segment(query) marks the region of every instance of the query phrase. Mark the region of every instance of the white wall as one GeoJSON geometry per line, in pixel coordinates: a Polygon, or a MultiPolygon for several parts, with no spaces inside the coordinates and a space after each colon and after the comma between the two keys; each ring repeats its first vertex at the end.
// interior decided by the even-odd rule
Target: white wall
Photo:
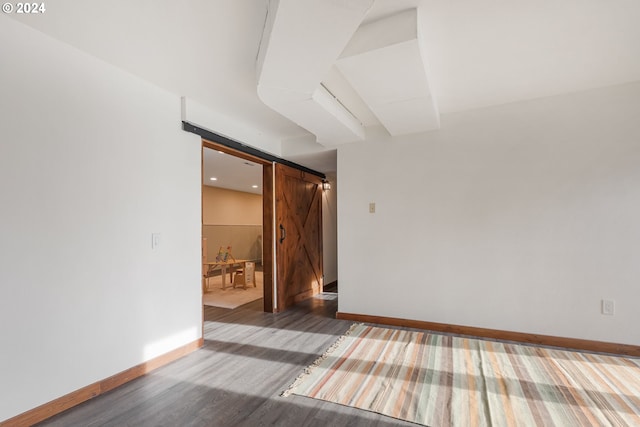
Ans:
{"type": "Polygon", "coordinates": [[[338,273],[337,262],[338,258],[337,251],[337,178],[335,172],[328,172],[325,177],[331,185],[331,190],[323,191],[322,208],[323,232],[323,261],[324,283],[326,285],[338,280],[338,273]]]}
{"type": "Polygon", "coordinates": [[[201,337],[200,245],[200,138],[180,130],[180,98],[0,15],[0,137],[0,421],[13,416],[201,337]],[[161,233],[161,246],[155,250],[150,249],[152,232],[161,233]]]}
{"type": "Polygon", "coordinates": [[[257,194],[204,185],[202,188],[202,199],[203,209],[202,216],[203,224],[208,225],[262,225],[263,219],[263,206],[261,194],[257,194]]]}
{"type": "Polygon", "coordinates": [[[340,291],[340,311],[632,344],[640,345],[640,279],[640,83],[442,116],[442,129],[425,134],[342,146],[338,148],[338,236],[340,291]],[[616,315],[600,315],[600,299],[615,299],[616,315]],[[368,202],[376,202],[376,214],[368,213],[368,202]]]}

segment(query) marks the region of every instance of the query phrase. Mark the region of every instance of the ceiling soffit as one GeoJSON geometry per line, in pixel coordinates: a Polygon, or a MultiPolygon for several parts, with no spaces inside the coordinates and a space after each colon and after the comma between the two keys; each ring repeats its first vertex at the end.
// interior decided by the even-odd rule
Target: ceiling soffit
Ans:
{"type": "Polygon", "coordinates": [[[364,139],[364,126],[349,110],[324,87],[320,84],[361,23],[374,0],[327,1],[313,0],[271,0],[257,60],[258,83],[257,88],[258,95],[265,104],[302,127],[313,133],[321,144],[332,145],[364,139]]]}
{"type": "Polygon", "coordinates": [[[417,9],[413,8],[361,26],[345,49],[337,64],[338,68],[386,129],[393,136],[427,131],[439,128],[439,113],[428,81],[426,64],[419,38],[417,9]]]}
{"type": "Polygon", "coordinates": [[[270,4],[257,61],[258,82],[257,91],[260,98],[265,104],[315,135],[317,142],[328,147],[365,139],[365,126],[382,124],[391,135],[400,135],[430,130],[439,128],[439,114],[428,82],[426,62],[419,38],[417,8],[410,9],[361,25],[374,0],[357,0],[346,2],[331,2],[319,0],[274,0],[270,4]]]}

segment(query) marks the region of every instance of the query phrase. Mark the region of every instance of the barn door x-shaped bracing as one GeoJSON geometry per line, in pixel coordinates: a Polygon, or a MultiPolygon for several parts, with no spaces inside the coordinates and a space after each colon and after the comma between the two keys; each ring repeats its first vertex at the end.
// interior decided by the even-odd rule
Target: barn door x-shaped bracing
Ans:
{"type": "Polygon", "coordinates": [[[275,165],[276,229],[276,252],[277,304],[278,311],[283,310],[299,301],[314,295],[322,291],[323,283],[322,230],[322,180],[317,176],[279,164],[275,165]]]}

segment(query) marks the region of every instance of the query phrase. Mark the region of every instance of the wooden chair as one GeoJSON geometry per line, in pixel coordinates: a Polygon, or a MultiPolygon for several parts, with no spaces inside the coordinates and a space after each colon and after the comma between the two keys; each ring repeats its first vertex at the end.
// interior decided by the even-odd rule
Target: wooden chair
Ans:
{"type": "Polygon", "coordinates": [[[246,289],[248,283],[253,283],[253,287],[257,287],[255,280],[255,264],[252,262],[245,262],[245,269],[239,269],[235,271],[233,279],[233,285],[234,289],[237,285],[242,285],[243,288],[246,289]]]}

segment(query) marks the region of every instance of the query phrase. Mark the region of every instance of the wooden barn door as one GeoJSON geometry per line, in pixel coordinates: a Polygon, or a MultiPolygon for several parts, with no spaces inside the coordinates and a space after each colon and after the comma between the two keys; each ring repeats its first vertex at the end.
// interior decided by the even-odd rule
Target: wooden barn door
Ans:
{"type": "Polygon", "coordinates": [[[277,311],[281,311],[301,300],[308,298],[320,292],[323,287],[322,230],[322,181],[318,176],[276,163],[275,174],[276,220],[275,225],[276,253],[277,303],[277,311]]]}

